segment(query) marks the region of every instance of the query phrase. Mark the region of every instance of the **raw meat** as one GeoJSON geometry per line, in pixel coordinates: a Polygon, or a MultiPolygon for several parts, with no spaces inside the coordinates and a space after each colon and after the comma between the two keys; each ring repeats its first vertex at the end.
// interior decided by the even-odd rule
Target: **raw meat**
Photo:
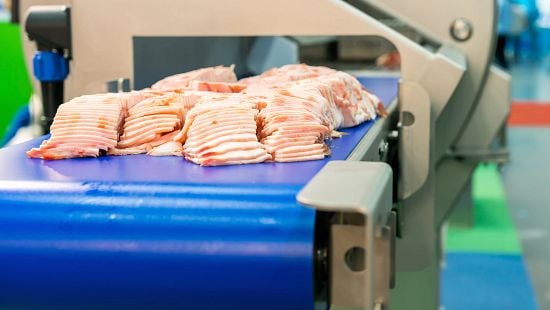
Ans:
{"type": "Polygon", "coordinates": [[[325,67],[317,67],[298,64],[271,69],[260,75],[237,81],[233,68],[221,66],[201,69],[168,77],[154,84],[151,89],[115,94],[101,94],[78,97],[62,105],[59,109],[51,129],[52,136],[38,148],[29,151],[27,156],[46,159],[56,159],[87,156],[96,157],[103,154],[116,155],[147,154],[153,156],[184,156],[186,160],[205,166],[255,163],[268,161],[287,162],[322,159],[330,153],[330,148],[325,144],[325,140],[344,136],[336,129],[355,126],[385,113],[379,98],[370,93],[351,75],[325,67]]]}
{"type": "Polygon", "coordinates": [[[240,83],[235,83],[217,82],[195,81],[191,81],[188,88],[191,90],[204,91],[222,93],[238,93],[245,89],[247,85],[240,83]]]}
{"type": "Polygon", "coordinates": [[[96,157],[115,148],[118,141],[119,130],[124,117],[127,100],[124,96],[113,94],[96,95],[79,97],[61,105],[58,110],[50,129],[51,133],[50,138],[42,143],[39,148],[34,148],[27,152],[28,157],[47,159],[58,159],[74,157],[96,157]]]}
{"type": "Polygon", "coordinates": [[[265,72],[260,75],[242,79],[238,82],[248,85],[259,86],[276,85],[288,82],[297,81],[334,73],[338,71],[326,67],[314,66],[310,66],[303,64],[292,64],[290,65],[286,65],[279,68],[274,68],[265,72]]]}
{"type": "Polygon", "coordinates": [[[328,68],[302,65],[289,65],[269,70],[261,75],[240,80],[239,83],[249,84],[245,92],[251,94],[259,94],[271,91],[274,89],[280,89],[291,91],[295,94],[300,94],[304,89],[311,93],[312,89],[318,88],[318,91],[330,104],[335,103],[343,117],[342,121],[334,123],[334,128],[343,127],[352,127],[369,120],[376,118],[377,112],[379,109],[382,116],[385,112],[379,108],[380,100],[374,95],[367,92],[362,86],[357,79],[346,73],[328,68]]]}
{"type": "Polygon", "coordinates": [[[109,154],[116,155],[136,154],[149,152],[157,156],[168,153],[172,154],[179,148],[173,144],[170,152],[166,151],[167,146],[156,150],[152,149],[171,141],[172,141],[182,127],[185,115],[195,104],[202,94],[195,92],[170,92],[143,100],[128,109],[127,117],[124,120],[123,133],[120,137],[116,149],[110,151],[109,154]]]}
{"type": "Polygon", "coordinates": [[[153,84],[151,88],[154,90],[164,90],[189,89],[193,81],[216,82],[221,82],[234,83],[238,81],[234,72],[234,65],[229,67],[219,66],[199,69],[188,72],[167,77],[153,84]]]}
{"type": "Polygon", "coordinates": [[[256,118],[258,110],[251,108],[249,104],[236,103],[230,100],[198,104],[186,116],[184,132],[182,136],[185,143],[183,147],[183,153],[186,159],[203,166],[257,163],[272,159],[258,139],[256,133],[256,118]]]}
{"type": "Polygon", "coordinates": [[[337,126],[345,128],[355,126],[369,120],[375,119],[377,115],[376,110],[377,106],[380,101],[375,95],[369,94],[355,78],[348,74],[343,72],[337,72],[332,74],[321,76],[317,78],[300,82],[304,83],[321,84],[330,88],[333,92],[324,92],[325,96],[331,96],[330,101],[334,102],[343,117],[342,123],[337,126]]]}
{"type": "Polygon", "coordinates": [[[331,131],[331,115],[327,115],[328,111],[326,101],[323,97],[317,98],[319,101],[301,98],[288,95],[276,95],[267,102],[267,106],[260,111],[259,116],[259,129],[258,134],[267,151],[270,153],[274,161],[295,161],[317,159],[323,159],[328,153],[328,149],[324,143],[324,140],[331,131]]]}

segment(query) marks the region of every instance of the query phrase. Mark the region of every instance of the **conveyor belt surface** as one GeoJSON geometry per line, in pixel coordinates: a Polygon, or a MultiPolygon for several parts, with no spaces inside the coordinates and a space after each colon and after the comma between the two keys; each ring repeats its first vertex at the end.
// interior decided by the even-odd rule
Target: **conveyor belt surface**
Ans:
{"type": "MultiPolygon", "coordinates": [[[[345,159],[374,122],[343,130],[349,134],[331,142],[332,156],[324,160],[294,163],[271,163],[218,167],[200,167],[175,157],[150,157],[143,155],[45,161],[27,158],[24,152],[40,143],[41,139],[0,150],[0,306],[23,306],[58,309],[63,308],[118,308],[249,309],[309,309],[313,303],[313,243],[315,212],[296,204],[295,195],[329,160],[345,159]]],[[[388,104],[397,96],[397,78],[361,78],[363,84],[388,104]]]]}

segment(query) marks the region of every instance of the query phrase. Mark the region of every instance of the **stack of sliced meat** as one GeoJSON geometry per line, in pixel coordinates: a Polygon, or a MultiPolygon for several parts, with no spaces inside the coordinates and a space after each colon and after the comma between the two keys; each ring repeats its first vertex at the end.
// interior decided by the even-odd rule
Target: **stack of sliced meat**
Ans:
{"type": "Polygon", "coordinates": [[[126,105],[126,97],[113,94],[102,94],[104,95],[86,96],[78,97],[60,106],[50,129],[51,133],[50,139],[43,142],[39,148],[34,148],[27,152],[28,157],[47,159],[58,159],[76,157],[95,157],[112,150],[116,147],[118,141],[120,128],[124,117],[124,109],[126,105]]]}
{"type": "Polygon", "coordinates": [[[173,138],[183,126],[185,113],[191,109],[200,97],[200,93],[192,92],[171,92],[143,100],[129,108],[127,115],[124,121],[123,132],[117,144],[117,148],[109,152],[109,154],[116,155],[121,155],[138,154],[148,152],[152,155],[179,155],[181,152],[181,144],[172,143],[173,138]],[[169,142],[169,144],[158,149],[154,149],[169,142]]]}
{"type": "MultiPolygon", "coordinates": [[[[305,89],[320,88],[322,84],[330,89],[321,89],[322,94],[329,103],[335,103],[343,117],[342,123],[335,124],[335,128],[341,127],[345,128],[355,126],[363,122],[376,118],[377,109],[383,109],[379,99],[374,95],[367,92],[362,86],[357,79],[346,73],[323,67],[314,67],[301,64],[299,65],[287,65],[280,68],[275,68],[270,70],[259,76],[243,79],[239,82],[247,85],[245,92],[251,94],[261,94],[274,89],[293,89],[295,94],[299,94],[301,89],[305,89]]],[[[379,111],[381,115],[385,112],[379,111]]]]}
{"type": "Polygon", "coordinates": [[[351,127],[375,118],[377,109],[382,105],[376,96],[367,92],[357,80],[349,74],[324,67],[314,67],[300,64],[271,69],[261,75],[237,81],[233,68],[220,66],[201,69],[168,77],[154,84],[151,89],[119,94],[102,94],[79,97],[61,105],[51,128],[52,136],[38,148],[28,152],[28,156],[49,159],[55,159],[86,156],[97,156],[101,154],[122,155],[146,153],[157,156],[176,155],[203,166],[254,163],[267,161],[288,162],[321,159],[331,152],[324,140],[334,137],[340,137],[337,128],[351,127]]]}
{"type": "Polygon", "coordinates": [[[183,115],[183,108],[179,101],[179,96],[176,92],[164,95],[150,98],[138,103],[128,110],[128,116],[125,118],[123,132],[117,146],[118,150],[109,154],[123,155],[126,154],[135,154],[144,153],[152,148],[162,144],[171,140],[177,130],[181,128],[183,115]]]}
{"type": "Polygon", "coordinates": [[[343,120],[339,127],[347,128],[355,126],[369,120],[376,118],[376,110],[380,101],[377,97],[365,91],[359,81],[349,74],[342,72],[334,72],[336,73],[321,76],[314,79],[303,81],[306,83],[327,85],[332,91],[332,99],[342,114],[343,120]]]}
{"type": "Polygon", "coordinates": [[[253,108],[248,104],[236,103],[232,100],[222,100],[199,104],[187,114],[185,127],[179,139],[184,142],[183,151],[186,159],[198,164],[206,166],[257,163],[272,159],[258,139],[256,132],[257,128],[256,119],[259,110],[253,108]]]}
{"type": "Polygon", "coordinates": [[[259,136],[266,149],[271,155],[274,161],[283,162],[299,161],[321,159],[330,153],[323,140],[328,137],[331,131],[329,127],[323,106],[314,100],[303,99],[289,96],[278,95],[271,98],[268,102],[266,107],[262,109],[259,116],[260,120],[260,127],[259,136]]]}

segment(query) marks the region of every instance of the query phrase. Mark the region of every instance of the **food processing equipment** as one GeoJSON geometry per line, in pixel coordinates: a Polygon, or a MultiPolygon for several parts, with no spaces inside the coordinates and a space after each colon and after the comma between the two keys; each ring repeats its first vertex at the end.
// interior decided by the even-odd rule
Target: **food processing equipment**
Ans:
{"type": "MultiPolygon", "coordinates": [[[[117,1],[97,0],[47,1],[21,1],[22,15],[32,6],[49,4],[48,10],[70,11],[71,72],[65,82],[65,98],[91,93],[124,89],[124,85],[140,88],[165,75],[208,65],[236,63],[239,76],[256,73],[257,68],[299,61],[297,44],[286,36],[379,36],[396,47],[402,60],[399,79],[370,73],[360,79],[364,86],[382,98],[390,115],[348,130],[345,137],[330,141],[332,156],[324,160],[288,164],[278,163],[210,168],[195,166],[178,158],[153,158],[142,156],[112,157],[51,162],[25,158],[24,151],[40,143],[40,139],[0,150],[0,294],[0,305],[47,308],[113,308],[260,309],[356,308],[363,309],[438,309],[440,230],[477,163],[506,155],[493,144],[500,134],[508,111],[508,75],[491,65],[496,17],[495,1],[425,1],[421,4],[394,0],[344,2],[334,0],[270,1],[117,1]],[[399,19],[425,37],[430,47],[418,44],[373,17],[382,15],[399,19]]],[[[29,66],[36,47],[35,41],[24,41],[29,66]]]]}

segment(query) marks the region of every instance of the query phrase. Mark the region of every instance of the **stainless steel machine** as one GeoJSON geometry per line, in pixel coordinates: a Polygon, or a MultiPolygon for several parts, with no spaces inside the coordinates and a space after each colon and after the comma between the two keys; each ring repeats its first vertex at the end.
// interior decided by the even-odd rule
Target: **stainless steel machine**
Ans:
{"type": "MultiPolygon", "coordinates": [[[[495,1],[430,1],[416,2],[392,0],[352,1],[323,0],[237,1],[192,0],[188,1],[29,0],[21,2],[22,13],[41,10],[36,5],[57,5],[47,10],[70,11],[70,73],[65,82],[65,100],[83,94],[108,91],[109,81],[120,89],[125,82],[139,89],[163,75],[207,65],[236,63],[239,75],[252,74],[267,66],[299,61],[299,44],[287,37],[375,36],[384,38],[398,50],[402,62],[398,80],[378,81],[374,72],[366,80],[367,86],[384,94],[389,116],[350,132],[347,145],[334,145],[331,159],[314,163],[302,163],[291,168],[280,166],[236,167],[212,173],[185,167],[179,176],[174,162],[154,163],[133,159],[136,164],[174,171],[158,176],[150,168],[140,172],[130,172],[128,159],[113,159],[102,164],[79,161],[41,164],[18,158],[26,145],[0,151],[0,221],[15,232],[0,232],[0,253],[15,253],[0,264],[4,269],[23,259],[45,259],[43,268],[51,268],[77,285],[72,287],[62,280],[52,282],[49,292],[62,299],[64,289],[73,294],[64,305],[71,306],[111,307],[135,305],[127,300],[140,301],[142,306],[200,308],[281,309],[328,308],[333,309],[438,309],[438,294],[441,229],[479,162],[500,159],[507,154],[499,141],[508,112],[509,75],[491,65],[497,12],[495,1]],[[380,16],[398,19],[427,40],[429,48],[378,21],[380,16]],[[69,252],[71,272],[63,268],[63,251],[69,252]],[[180,278],[168,280],[170,287],[161,285],[170,269],[180,278]],[[100,279],[117,284],[109,291],[101,289],[100,279]],[[183,266],[170,260],[161,267],[162,258],[175,257],[183,266]],[[192,221],[177,222],[174,217],[193,217],[192,221]],[[107,266],[100,272],[93,258],[107,266]],[[32,229],[43,230],[42,237],[31,234],[32,229]],[[167,209],[161,216],[151,206],[167,209]],[[141,286],[129,281],[147,281],[149,286],[141,286]],[[158,246],[146,242],[150,233],[158,246]],[[151,271],[151,277],[142,276],[143,268],[151,271]],[[221,225],[224,215],[232,227],[221,225]],[[100,169],[111,169],[107,176],[101,174],[100,169]],[[205,270],[203,275],[189,265],[205,270]],[[84,276],[76,281],[79,269],[84,276]],[[23,205],[18,214],[12,209],[23,205]],[[128,230],[119,229],[117,220],[128,230]],[[34,205],[46,204],[42,210],[34,205]]],[[[56,306],[62,304],[33,291],[25,293],[23,284],[12,286],[6,305],[56,306]],[[33,302],[21,297],[34,296],[33,302]]],[[[29,67],[37,45],[24,34],[24,45],[29,67]]],[[[40,279],[48,277],[43,270],[29,263],[40,279]]],[[[21,275],[20,283],[31,280],[31,273],[21,275]]],[[[14,280],[19,274],[6,270],[14,280]]]]}

